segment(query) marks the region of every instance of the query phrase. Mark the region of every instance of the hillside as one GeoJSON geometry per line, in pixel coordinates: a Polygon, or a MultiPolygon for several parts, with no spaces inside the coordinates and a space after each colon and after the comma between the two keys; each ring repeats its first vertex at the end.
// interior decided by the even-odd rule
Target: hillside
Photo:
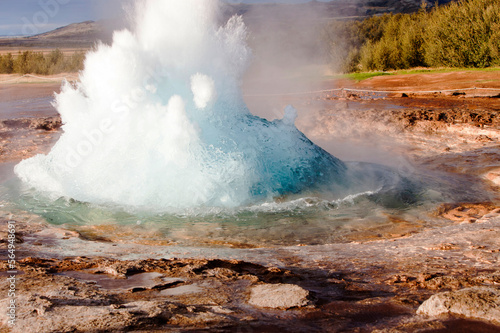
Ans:
{"type": "Polygon", "coordinates": [[[101,24],[93,21],[86,21],[84,22],[71,24],[67,26],[58,28],[58,29],[31,37],[33,39],[39,39],[48,40],[52,39],[67,40],[73,40],[92,39],[101,37],[103,30],[101,24]]]}
{"type": "MultiPolygon", "coordinates": [[[[274,4],[227,4],[225,10],[228,15],[238,14],[244,16],[245,20],[255,20],[264,15],[269,16],[273,16],[279,20],[291,14],[295,17],[313,12],[317,14],[317,18],[328,19],[343,19],[355,17],[364,17],[387,13],[409,13],[417,11],[422,6],[422,0],[360,0],[356,1],[342,0],[334,0],[327,2],[313,0],[307,3],[291,4],[276,3],[274,4]]],[[[433,7],[437,1],[425,0],[428,8],[433,7]]],[[[442,5],[455,0],[440,0],[438,4],[442,5]]]]}
{"type": "Polygon", "coordinates": [[[111,35],[104,27],[103,22],[86,21],[84,22],[71,24],[67,26],[61,27],[52,31],[28,37],[16,38],[10,38],[0,39],[0,47],[46,48],[65,47],[87,48],[92,46],[97,40],[109,40],[111,35]]]}

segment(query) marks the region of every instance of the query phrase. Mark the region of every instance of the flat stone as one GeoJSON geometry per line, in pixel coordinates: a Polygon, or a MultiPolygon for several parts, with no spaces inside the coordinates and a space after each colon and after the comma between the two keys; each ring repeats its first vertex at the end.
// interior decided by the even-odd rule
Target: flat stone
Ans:
{"type": "Polygon", "coordinates": [[[197,284],[192,284],[188,285],[185,285],[177,287],[166,289],[161,291],[159,295],[166,296],[176,296],[203,292],[205,289],[201,287],[197,284]]]}
{"type": "Polygon", "coordinates": [[[483,178],[490,181],[494,184],[498,186],[500,185],[500,168],[496,168],[492,170],[490,170],[484,174],[483,173],[483,178]]]}
{"type": "Polygon", "coordinates": [[[309,304],[308,296],[310,292],[296,285],[290,284],[263,284],[252,287],[250,297],[248,303],[257,307],[286,309],[305,306],[309,304]]]}
{"type": "Polygon", "coordinates": [[[498,324],[500,324],[500,290],[492,288],[482,287],[474,287],[462,289],[457,291],[443,292],[432,296],[421,305],[417,310],[417,314],[425,315],[434,317],[446,314],[484,320],[498,324]]]}

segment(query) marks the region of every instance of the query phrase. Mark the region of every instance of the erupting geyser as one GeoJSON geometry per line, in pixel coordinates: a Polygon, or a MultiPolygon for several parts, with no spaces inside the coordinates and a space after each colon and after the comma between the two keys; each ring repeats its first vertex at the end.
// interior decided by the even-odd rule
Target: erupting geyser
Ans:
{"type": "Polygon", "coordinates": [[[333,190],[346,184],[347,168],[343,163],[308,140],[294,125],[296,111],[291,107],[286,108],[284,119],[271,122],[252,115],[244,104],[239,87],[241,78],[248,65],[250,52],[246,44],[246,29],[241,17],[232,17],[222,28],[217,24],[219,4],[215,1],[188,0],[152,1],[143,1],[136,8],[136,26],[133,32],[126,30],[116,32],[111,46],[101,44],[87,55],[80,82],[74,85],[65,82],[61,93],[56,96],[55,104],[62,118],[64,132],[49,154],[36,156],[20,163],[15,169],[16,174],[27,184],[41,191],[90,203],[123,205],[157,210],[206,206],[211,207],[232,207],[249,204],[277,196],[323,187],[333,190]]]}

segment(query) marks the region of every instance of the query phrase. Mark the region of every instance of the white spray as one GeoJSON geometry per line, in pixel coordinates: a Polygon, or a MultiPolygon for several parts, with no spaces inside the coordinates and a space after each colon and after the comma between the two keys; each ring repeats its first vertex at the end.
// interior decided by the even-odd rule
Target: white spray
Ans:
{"type": "Polygon", "coordinates": [[[246,44],[247,32],[241,17],[232,17],[224,26],[217,26],[219,2],[209,0],[181,0],[151,1],[140,2],[135,8],[136,26],[133,32],[126,30],[115,32],[111,46],[102,44],[88,54],[78,85],[65,84],[54,102],[62,118],[64,133],[48,155],[39,155],[21,162],[15,169],[16,174],[28,185],[57,197],[62,196],[99,204],[115,204],[159,210],[205,206],[234,207],[289,193],[296,193],[321,183],[330,185],[343,182],[345,167],[343,163],[309,141],[294,125],[296,112],[291,106],[287,109],[284,119],[271,122],[251,115],[243,102],[239,88],[241,79],[248,65],[251,53],[246,44]]]}

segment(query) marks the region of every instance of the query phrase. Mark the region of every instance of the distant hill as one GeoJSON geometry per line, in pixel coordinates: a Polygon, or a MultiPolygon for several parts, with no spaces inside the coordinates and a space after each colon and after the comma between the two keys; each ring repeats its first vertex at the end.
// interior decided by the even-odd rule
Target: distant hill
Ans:
{"type": "MultiPolygon", "coordinates": [[[[274,15],[278,18],[286,17],[289,14],[296,14],[307,13],[313,11],[318,14],[320,18],[328,18],[337,19],[357,17],[364,17],[387,13],[409,13],[414,12],[420,9],[422,5],[422,0],[359,0],[355,1],[349,0],[334,0],[327,2],[313,0],[305,3],[291,4],[276,3],[266,4],[227,4],[225,8],[227,14],[238,14],[250,19],[256,19],[259,13],[265,12],[269,15],[274,15]]],[[[433,7],[437,1],[433,0],[424,0],[428,8],[433,7]]],[[[438,0],[439,4],[441,5],[457,0],[438,0]]]]}
{"type": "Polygon", "coordinates": [[[100,40],[109,41],[111,38],[111,33],[104,26],[102,22],[86,21],[84,22],[71,24],[48,32],[28,37],[8,38],[0,39],[0,47],[52,48],[61,47],[90,48],[96,41],[100,40]]]}
{"type": "Polygon", "coordinates": [[[40,34],[30,37],[30,39],[40,39],[47,40],[51,39],[64,40],[68,40],[72,41],[77,40],[93,40],[102,37],[103,33],[102,25],[96,22],[92,21],[86,21],[84,22],[71,24],[63,27],[58,28],[49,32],[44,33],[40,34]]]}

